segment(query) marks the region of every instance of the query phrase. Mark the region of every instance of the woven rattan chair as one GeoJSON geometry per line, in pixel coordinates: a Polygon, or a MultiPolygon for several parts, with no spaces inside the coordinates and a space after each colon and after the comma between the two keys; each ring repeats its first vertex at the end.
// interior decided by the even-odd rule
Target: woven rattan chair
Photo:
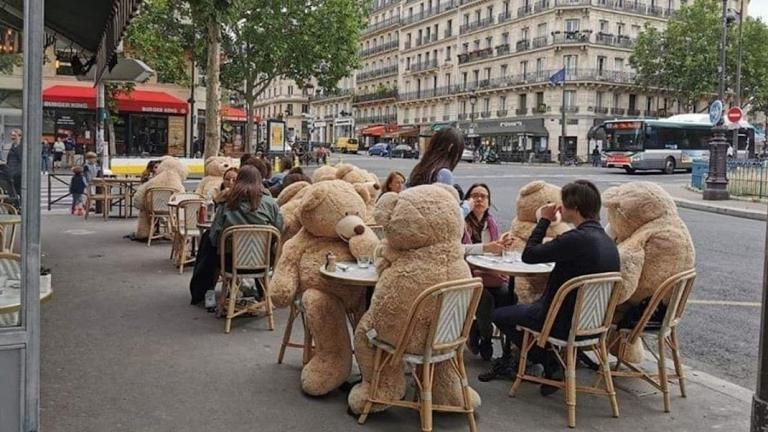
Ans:
{"type": "Polygon", "coordinates": [[[222,284],[223,289],[219,304],[219,315],[226,314],[225,333],[230,333],[232,319],[242,314],[253,313],[263,310],[267,316],[270,330],[274,330],[273,308],[269,288],[272,264],[272,245],[276,246],[275,262],[281,253],[280,232],[275,227],[264,225],[237,225],[225,229],[221,236],[219,248],[222,284]],[[254,278],[261,281],[264,292],[263,300],[243,305],[238,305],[237,297],[242,277],[254,278]],[[226,265],[226,256],[231,247],[231,268],[226,265]]]}
{"type": "MultiPolygon", "coordinates": [[[[15,224],[8,224],[6,225],[0,225],[0,245],[3,252],[13,252],[17,235],[17,229],[19,225],[15,224]]],[[[18,213],[16,208],[11,203],[0,202],[0,215],[17,215],[18,213]]]]}
{"type": "Polygon", "coordinates": [[[173,234],[174,240],[173,245],[177,249],[179,273],[183,273],[184,267],[187,263],[194,262],[195,257],[187,258],[188,244],[190,244],[192,251],[196,250],[196,242],[200,235],[200,231],[197,226],[199,210],[205,205],[204,199],[185,199],[174,206],[171,219],[176,222],[171,224],[176,228],[173,234]]]}
{"type": "Polygon", "coordinates": [[[432,411],[458,412],[467,414],[470,431],[475,432],[476,426],[463,357],[464,346],[482,291],[482,279],[476,278],[442,283],[429,288],[418,296],[410,310],[407,320],[407,326],[396,345],[392,345],[378,338],[374,328],[368,332],[369,340],[376,348],[372,382],[369,397],[358,420],[360,424],[365,422],[373,404],[393,405],[418,410],[420,414],[422,431],[432,431],[432,411]],[[388,366],[401,364],[404,361],[412,370],[412,376],[419,390],[416,401],[391,400],[380,397],[379,390],[381,371],[388,366]],[[448,361],[460,376],[463,384],[463,406],[433,405],[432,400],[432,389],[435,364],[448,361]],[[429,321],[429,329],[424,348],[421,354],[406,353],[406,349],[413,335],[419,317],[423,316],[431,305],[435,305],[434,314],[429,321]]]}
{"type": "Polygon", "coordinates": [[[109,213],[111,205],[112,196],[111,195],[111,185],[100,178],[93,178],[90,183],[86,187],[85,220],[87,220],[90,212],[91,206],[98,202],[102,202],[102,215],[105,220],[109,217],[109,213]]]}
{"type": "Polygon", "coordinates": [[[612,321],[619,294],[618,286],[621,282],[621,274],[616,272],[575,277],[561,286],[554,298],[541,331],[520,326],[516,327],[523,332],[523,339],[520,355],[517,377],[510,391],[510,396],[514,396],[522,381],[527,381],[565,388],[568,411],[568,427],[576,427],[576,391],[606,396],[610,399],[613,416],[618,418],[619,410],[610,370],[606,340],[612,321]],[[528,354],[535,343],[543,348],[550,347],[565,370],[565,381],[558,381],[526,374],[526,363],[528,354]],[[602,376],[592,387],[577,387],[575,370],[577,361],[577,349],[593,349],[598,358],[602,376]],[[566,340],[552,337],[550,333],[564,301],[569,294],[574,294],[576,298],[570,332],[566,340]],[[605,380],[605,388],[600,388],[599,384],[605,380]]]}
{"type": "MultiPolygon", "coordinates": [[[[178,257],[179,253],[180,243],[179,228],[177,206],[182,202],[188,200],[204,200],[204,196],[193,192],[182,192],[180,193],[174,193],[169,200],[169,228],[172,238],[172,246],[170,254],[170,259],[173,260],[178,257]]],[[[197,229],[196,224],[193,228],[197,229]]]]}
{"type": "Polygon", "coordinates": [[[663,393],[664,412],[670,412],[670,397],[668,384],[670,380],[678,380],[682,397],[686,397],[683,370],[676,329],[683,316],[689,295],[693,287],[696,275],[695,268],[672,276],[665,281],[651,299],[644,313],[633,329],[618,329],[619,336],[614,343],[618,345],[616,351],[618,360],[612,375],[619,377],[628,377],[644,379],[663,393]],[[625,360],[627,348],[638,342],[639,340],[657,360],[657,373],[653,374],[625,360]],[[667,308],[660,326],[656,329],[649,328],[648,323],[661,302],[667,300],[667,308]],[[667,347],[671,350],[675,374],[668,373],[665,363],[666,359],[665,352],[667,347]],[[651,345],[646,340],[650,337],[655,338],[657,343],[656,350],[651,349],[651,345]],[[621,365],[626,365],[628,370],[621,370],[621,365]]]}
{"type": "Polygon", "coordinates": [[[160,187],[150,188],[146,191],[145,208],[148,212],[150,217],[150,228],[147,245],[151,247],[151,241],[159,238],[163,238],[170,234],[170,212],[168,204],[172,195],[177,192],[176,189],[160,187]],[[156,222],[159,226],[156,233],[156,222]],[[164,227],[166,232],[162,232],[164,227]]]}

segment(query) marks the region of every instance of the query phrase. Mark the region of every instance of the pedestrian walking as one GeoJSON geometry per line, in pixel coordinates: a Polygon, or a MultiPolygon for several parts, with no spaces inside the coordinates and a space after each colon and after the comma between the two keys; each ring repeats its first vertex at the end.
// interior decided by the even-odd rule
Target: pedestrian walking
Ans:
{"type": "Polygon", "coordinates": [[[464,147],[464,140],[460,131],[456,128],[446,128],[435,133],[432,138],[430,144],[426,150],[422,158],[413,169],[408,180],[408,187],[416,186],[435,183],[442,183],[453,186],[453,171],[459,163],[464,147]]]}
{"type": "Polygon", "coordinates": [[[83,168],[79,166],[76,166],[72,168],[73,175],[70,180],[69,191],[72,196],[71,215],[81,215],[81,212],[84,212],[85,200],[85,193],[87,186],[86,179],[83,173],[83,168]]]}
{"type": "Polygon", "coordinates": [[[593,149],[592,152],[592,163],[593,167],[597,167],[600,166],[601,153],[598,145],[596,144],[593,149]]]}
{"type": "Polygon", "coordinates": [[[43,138],[41,146],[41,170],[43,174],[48,174],[50,168],[50,164],[51,154],[52,150],[50,145],[46,139],[43,138]]]}
{"type": "Polygon", "coordinates": [[[22,131],[19,129],[14,129],[11,133],[12,146],[7,155],[7,161],[8,172],[12,180],[16,192],[19,197],[21,196],[21,183],[23,159],[22,156],[22,131]]]}
{"type": "Polygon", "coordinates": [[[69,135],[64,141],[65,149],[65,161],[67,167],[71,167],[75,166],[75,143],[74,139],[69,135]]]}
{"type": "Polygon", "coordinates": [[[104,176],[101,167],[98,165],[96,153],[92,152],[88,152],[85,157],[86,161],[83,167],[83,173],[87,186],[91,183],[94,178],[100,177],[104,176]]]}
{"type": "Polygon", "coordinates": [[[64,156],[65,149],[65,145],[61,138],[62,137],[57,137],[53,145],[53,167],[54,173],[57,168],[61,168],[62,160],[64,156]]]}

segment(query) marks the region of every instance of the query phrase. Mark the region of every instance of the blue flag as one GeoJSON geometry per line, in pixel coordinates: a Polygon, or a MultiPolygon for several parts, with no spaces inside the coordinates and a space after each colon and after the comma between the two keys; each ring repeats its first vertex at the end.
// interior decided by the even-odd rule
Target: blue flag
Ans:
{"type": "Polygon", "coordinates": [[[557,85],[564,82],[566,78],[566,68],[563,68],[554,74],[549,78],[549,82],[554,85],[557,85]]]}

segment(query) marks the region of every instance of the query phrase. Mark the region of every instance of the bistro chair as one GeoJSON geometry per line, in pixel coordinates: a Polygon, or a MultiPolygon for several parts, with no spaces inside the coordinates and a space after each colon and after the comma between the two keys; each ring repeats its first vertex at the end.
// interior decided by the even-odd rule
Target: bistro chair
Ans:
{"type": "Polygon", "coordinates": [[[686,396],[683,368],[679,348],[679,342],[676,329],[683,316],[689,295],[692,290],[696,275],[695,269],[691,269],[672,276],[664,281],[658,291],[654,294],[640,319],[632,329],[618,329],[618,337],[614,342],[614,346],[618,343],[617,356],[617,362],[612,372],[612,376],[638,378],[644,380],[662,392],[665,412],[670,412],[669,380],[678,380],[682,398],[686,396]],[[657,362],[657,373],[653,374],[625,360],[627,349],[638,341],[641,342],[654,357],[657,362]],[[649,326],[649,321],[661,303],[666,300],[668,301],[664,315],[660,326],[649,326]],[[674,375],[667,372],[665,351],[667,347],[670,349],[675,370],[674,375]],[[657,343],[655,352],[647,341],[649,337],[655,338],[657,343]],[[620,371],[621,365],[625,365],[630,370],[620,371]]]}
{"type": "Polygon", "coordinates": [[[168,204],[172,195],[177,192],[174,188],[154,187],[147,190],[145,197],[145,205],[150,217],[150,230],[147,242],[147,246],[151,246],[151,241],[154,239],[164,238],[170,234],[170,210],[168,204]],[[158,225],[156,233],[156,224],[158,225]]]}
{"type": "Polygon", "coordinates": [[[179,273],[182,274],[185,265],[194,261],[195,257],[187,258],[188,244],[190,244],[193,254],[197,246],[197,240],[200,235],[200,231],[197,226],[199,210],[205,205],[204,199],[187,199],[179,202],[173,208],[171,220],[175,221],[175,230],[171,233],[174,238],[172,249],[177,248],[179,273]]]}
{"type": "MultiPolygon", "coordinates": [[[[204,197],[200,194],[192,192],[177,192],[172,195],[168,201],[169,211],[169,227],[172,238],[172,246],[169,259],[174,260],[179,253],[179,225],[178,220],[179,216],[177,211],[178,205],[184,201],[189,200],[204,200],[204,197]]],[[[195,224],[195,229],[198,229],[195,224]]]]}
{"type": "Polygon", "coordinates": [[[621,273],[611,272],[577,277],[569,280],[560,287],[551,305],[542,328],[540,331],[521,326],[516,327],[523,333],[517,377],[510,391],[510,397],[515,395],[522,381],[527,381],[561,388],[565,388],[568,411],[568,426],[572,428],[576,426],[576,391],[606,396],[610,399],[613,417],[619,417],[618,404],[610,370],[608,352],[606,342],[619,296],[619,286],[621,282],[621,273]],[[526,363],[528,354],[535,344],[542,348],[550,347],[565,370],[565,380],[561,381],[526,374],[526,363]],[[597,381],[593,387],[577,387],[576,376],[577,350],[594,349],[601,367],[602,379],[597,381]],[[570,294],[576,296],[571,327],[566,340],[559,339],[551,336],[551,331],[565,299],[570,294]],[[605,379],[605,389],[599,387],[600,381],[605,379]]]}
{"type": "Polygon", "coordinates": [[[230,333],[232,319],[243,314],[257,312],[263,308],[268,318],[269,329],[274,330],[273,306],[271,300],[269,286],[273,261],[272,253],[273,247],[276,252],[274,256],[275,263],[281,252],[280,232],[275,227],[267,225],[237,225],[225,229],[221,236],[219,247],[222,288],[219,305],[219,316],[226,314],[225,333],[230,333]],[[242,278],[252,278],[261,282],[263,290],[263,299],[259,301],[248,302],[243,305],[238,304],[238,294],[242,278]],[[231,265],[227,265],[227,258],[231,249],[231,265]]]}
{"type": "Polygon", "coordinates": [[[101,178],[93,178],[89,184],[86,187],[85,220],[87,221],[92,205],[99,202],[102,203],[102,214],[104,219],[108,220],[112,197],[111,194],[111,186],[101,178]]]}
{"type": "Polygon", "coordinates": [[[289,315],[277,361],[278,364],[282,364],[285,354],[286,348],[301,348],[303,351],[303,364],[307,364],[311,358],[313,350],[313,342],[311,333],[307,323],[305,312],[301,297],[303,293],[297,292],[290,307],[289,315]],[[294,323],[298,317],[301,321],[304,337],[303,343],[292,342],[291,339],[294,323]]]}
{"type": "MultiPolygon", "coordinates": [[[[11,252],[14,250],[18,224],[12,223],[4,224],[0,220],[0,245],[3,252],[11,252]]],[[[19,215],[17,210],[11,203],[0,202],[0,215],[19,215]]]]}
{"type": "Polygon", "coordinates": [[[422,431],[432,431],[432,411],[458,412],[467,414],[470,432],[476,431],[476,426],[463,357],[464,347],[483,288],[482,279],[474,278],[447,282],[430,287],[417,297],[408,315],[406,328],[395,345],[379,339],[374,329],[369,330],[368,337],[371,344],[376,347],[372,382],[369,397],[358,420],[360,424],[364,423],[374,404],[394,405],[418,410],[420,414],[422,431]],[[417,400],[413,401],[386,399],[379,394],[380,376],[385,367],[401,364],[403,361],[410,368],[417,388],[417,400]],[[461,378],[463,385],[463,406],[436,405],[432,404],[432,390],[435,364],[448,361],[461,378]],[[417,326],[428,313],[434,314],[428,318],[429,327],[424,347],[420,355],[405,352],[417,326]]]}

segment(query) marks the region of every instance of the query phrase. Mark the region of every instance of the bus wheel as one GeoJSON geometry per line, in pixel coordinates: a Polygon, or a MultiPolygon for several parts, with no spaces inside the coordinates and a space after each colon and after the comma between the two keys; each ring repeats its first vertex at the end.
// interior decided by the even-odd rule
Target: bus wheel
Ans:
{"type": "Polygon", "coordinates": [[[675,170],[675,160],[670,157],[665,160],[664,170],[662,171],[666,174],[674,174],[675,170]]]}
{"type": "Polygon", "coordinates": [[[624,169],[627,174],[634,174],[636,170],[633,168],[629,167],[625,167],[624,169]]]}

